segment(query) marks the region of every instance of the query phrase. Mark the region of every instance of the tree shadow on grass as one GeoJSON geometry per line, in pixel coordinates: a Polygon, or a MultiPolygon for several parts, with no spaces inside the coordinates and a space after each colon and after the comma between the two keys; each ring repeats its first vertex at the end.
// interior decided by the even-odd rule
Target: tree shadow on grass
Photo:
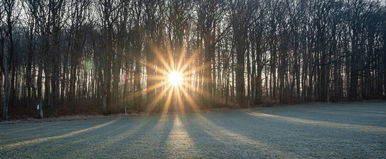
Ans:
{"type": "Polygon", "coordinates": [[[188,126],[187,124],[186,126],[186,120],[187,120],[185,115],[175,114],[177,115],[172,115],[174,116],[172,121],[173,125],[171,131],[170,131],[166,141],[166,145],[163,145],[164,149],[166,153],[166,158],[202,158],[201,154],[198,150],[190,135],[186,130],[188,126]]]}
{"type": "Polygon", "coordinates": [[[93,133],[93,137],[83,141],[75,146],[80,148],[68,147],[69,153],[65,155],[68,158],[92,158],[109,157],[102,155],[111,150],[113,154],[116,151],[113,151],[117,142],[125,139],[139,131],[144,127],[149,124],[148,120],[126,119],[122,119],[117,123],[117,127],[111,127],[105,131],[101,129],[100,131],[93,133]]]}
{"type": "Polygon", "coordinates": [[[5,130],[1,132],[0,133],[0,145],[10,144],[12,143],[19,142],[23,140],[27,140],[41,137],[48,136],[52,133],[51,132],[41,131],[47,129],[48,129],[53,126],[58,125],[56,124],[49,124],[45,125],[33,126],[28,126],[26,127],[18,125],[14,125],[14,127],[17,127],[10,130],[0,128],[0,130],[5,130]]]}
{"type": "Polygon", "coordinates": [[[0,130],[2,130],[0,133],[0,135],[20,133],[24,133],[28,131],[28,133],[35,130],[44,129],[44,128],[52,126],[57,125],[60,123],[58,122],[53,122],[51,123],[43,122],[41,123],[26,123],[18,124],[20,123],[4,124],[0,125],[0,130]]]}
{"type": "Polygon", "coordinates": [[[98,129],[112,124],[116,122],[118,120],[116,119],[114,120],[113,120],[96,125],[92,126],[93,127],[81,128],[80,130],[72,131],[65,133],[61,133],[60,135],[56,135],[56,134],[53,136],[42,137],[26,140],[10,144],[2,145],[0,146],[0,150],[6,150],[24,146],[30,145],[47,142],[49,141],[67,138],[75,136],[81,134],[98,129]]]}
{"type": "Polygon", "coordinates": [[[155,158],[160,157],[165,155],[165,151],[162,146],[166,145],[166,141],[169,134],[172,128],[173,123],[168,121],[172,118],[168,116],[149,116],[138,120],[146,120],[146,124],[144,124],[134,132],[133,131],[129,134],[125,132],[112,137],[114,139],[120,139],[110,143],[110,146],[105,146],[105,148],[99,148],[97,153],[93,156],[98,158],[103,157],[109,158],[113,156],[115,158],[155,158]]]}
{"type": "Polygon", "coordinates": [[[56,158],[72,158],[71,156],[81,155],[86,156],[92,152],[97,144],[99,142],[106,139],[106,135],[107,136],[111,134],[116,134],[124,130],[125,128],[117,122],[117,123],[112,124],[102,128],[82,134],[67,139],[63,139],[51,141],[46,143],[42,143],[35,146],[43,150],[35,157],[40,158],[49,158],[53,156],[56,158]]]}
{"type": "Polygon", "coordinates": [[[291,152],[303,156],[307,156],[329,158],[336,158],[359,156],[368,158],[376,153],[360,153],[365,149],[370,150],[370,147],[374,147],[374,144],[367,144],[373,142],[372,139],[377,136],[381,139],[383,128],[368,129],[358,125],[354,125],[317,121],[312,121],[305,119],[281,116],[269,114],[263,114],[255,115],[248,112],[234,112],[234,113],[211,115],[206,116],[213,124],[235,133],[251,139],[267,143],[276,149],[286,152],[291,152]],[[373,136],[375,132],[377,135],[373,136]]]}
{"type": "Polygon", "coordinates": [[[384,127],[368,125],[352,124],[341,123],[335,122],[324,121],[307,119],[298,118],[294,117],[290,117],[279,115],[270,114],[255,112],[250,112],[246,113],[246,114],[251,116],[263,118],[267,118],[275,120],[285,121],[290,123],[294,123],[308,125],[313,125],[317,126],[328,127],[338,129],[346,129],[350,130],[355,131],[370,133],[382,133],[382,134],[386,133],[386,128],[384,127]]]}
{"type": "MultiPolygon", "coordinates": [[[[65,133],[60,133],[59,135],[44,137],[35,138],[35,139],[26,140],[7,145],[3,145],[1,150],[2,156],[10,156],[19,158],[23,156],[26,157],[32,157],[30,156],[36,157],[41,156],[44,158],[49,157],[53,157],[50,155],[58,155],[59,158],[61,153],[54,153],[57,152],[61,152],[63,148],[69,145],[78,143],[83,140],[94,137],[94,135],[90,135],[94,132],[105,128],[113,126],[117,120],[111,120],[107,122],[104,121],[103,123],[94,125],[94,126],[79,129],[78,125],[76,131],[72,131],[65,133]]],[[[109,130],[115,130],[113,129],[106,129],[109,130]]],[[[92,121],[93,124],[96,121],[92,121]]],[[[99,123],[99,121],[96,122],[99,123]]],[[[89,123],[86,124],[89,125],[89,123]]]]}
{"type": "Polygon", "coordinates": [[[340,116],[349,117],[354,118],[352,117],[357,117],[374,118],[381,118],[386,119],[386,113],[370,112],[349,112],[341,110],[342,111],[329,110],[325,110],[317,109],[319,110],[307,109],[309,110],[304,110],[307,112],[321,114],[335,116],[340,116]]]}
{"type": "Polygon", "coordinates": [[[17,124],[13,126],[18,127],[16,132],[15,133],[11,132],[3,135],[7,139],[0,141],[0,144],[4,145],[9,144],[30,140],[58,135],[59,134],[70,133],[74,131],[78,131],[84,129],[84,127],[91,127],[95,125],[102,124],[106,121],[105,120],[101,121],[91,121],[84,120],[86,121],[80,121],[77,123],[73,123],[76,121],[63,121],[51,123],[43,122],[43,123],[47,125],[38,126],[35,128],[28,127],[24,129],[24,128],[17,124]]]}
{"type": "Polygon", "coordinates": [[[268,144],[254,138],[250,138],[246,136],[218,125],[214,123],[207,119],[209,115],[203,116],[199,114],[195,114],[187,123],[187,124],[192,126],[187,126],[187,130],[193,140],[199,149],[204,148],[205,149],[200,149],[207,155],[213,155],[217,157],[246,158],[300,158],[302,157],[293,153],[280,150],[268,144]],[[192,134],[197,134],[197,133],[201,134],[197,136],[192,134]],[[205,148],[209,148],[206,151],[205,148]]]}
{"type": "Polygon", "coordinates": [[[196,122],[201,122],[191,115],[188,116],[190,117],[185,117],[182,121],[183,125],[193,144],[200,156],[212,158],[236,158],[237,156],[232,157],[232,153],[227,152],[223,152],[223,151],[227,151],[226,146],[230,146],[218,140],[217,140],[205,130],[207,128],[203,128],[199,123],[196,122]]]}

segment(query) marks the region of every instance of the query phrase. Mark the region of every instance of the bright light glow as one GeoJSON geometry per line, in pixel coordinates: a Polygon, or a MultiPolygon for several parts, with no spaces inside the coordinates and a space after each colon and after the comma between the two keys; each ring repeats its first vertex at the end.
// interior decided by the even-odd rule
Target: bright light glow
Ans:
{"type": "Polygon", "coordinates": [[[182,73],[178,72],[172,72],[168,74],[168,83],[174,86],[176,86],[181,85],[183,80],[182,73]]]}
{"type": "MultiPolygon", "coordinates": [[[[171,111],[185,112],[187,106],[191,108],[188,110],[200,111],[197,100],[198,95],[208,95],[209,93],[198,87],[191,85],[194,80],[196,73],[208,67],[206,65],[198,67],[194,67],[194,63],[200,53],[193,51],[190,57],[186,55],[188,49],[184,48],[176,54],[173,54],[173,50],[171,46],[166,46],[166,48],[160,49],[154,46],[150,47],[157,58],[154,64],[146,61],[144,63],[148,69],[153,71],[152,75],[146,77],[153,82],[144,89],[133,92],[128,98],[133,99],[146,93],[152,96],[155,91],[157,95],[148,104],[146,112],[150,113],[158,110],[165,114],[171,111]],[[160,110],[156,107],[162,108],[160,110]]],[[[203,79],[198,82],[207,82],[203,79]]]]}

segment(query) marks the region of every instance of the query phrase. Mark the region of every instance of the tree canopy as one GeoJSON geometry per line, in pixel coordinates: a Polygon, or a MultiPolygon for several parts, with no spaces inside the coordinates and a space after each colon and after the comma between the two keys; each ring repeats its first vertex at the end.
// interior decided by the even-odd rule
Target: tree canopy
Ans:
{"type": "Polygon", "coordinates": [[[385,2],[365,0],[94,0],[1,0],[0,5],[0,84],[3,118],[7,120],[8,114],[32,116],[37,103],[45,104],[45,109],[51,116],[63,113],[96,112],[122,112],[126,110],[137,111],[161,111],[170,98],[180,98],[176,103],[206,107],[221,104],[234,104],[245,106],[272,103],[328,102],[379,99],[386,97],[386,11],[385,2]],[[159,77],[175,69],[182,70],[185,79],[182,91],[166,92],[168,86],[160,84],[165,80],[159,77]]]}

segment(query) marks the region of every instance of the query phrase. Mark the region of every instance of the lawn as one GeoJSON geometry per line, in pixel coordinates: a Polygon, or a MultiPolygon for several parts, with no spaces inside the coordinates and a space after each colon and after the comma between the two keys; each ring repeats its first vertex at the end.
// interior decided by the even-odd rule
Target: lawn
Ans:
{"type": "Polygon", "coordinates": [[[85,120],[38,122],[0,123],[0,158],[386,158],[386,102],[372,102],[370,103],[327,104],[315,104],[234,110],[224,110],[202,113],[140,116],[110,117],[96,118],[85,120]]]}

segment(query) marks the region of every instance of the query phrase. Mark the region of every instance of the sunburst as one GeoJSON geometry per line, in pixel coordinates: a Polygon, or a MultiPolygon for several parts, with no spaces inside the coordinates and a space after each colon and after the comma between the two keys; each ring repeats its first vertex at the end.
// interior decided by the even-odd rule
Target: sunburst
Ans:
{"type": "Polygon", "coordinates": [[[195,97],[193,94],[206,94],[204,90],[200,89],[197,85],[196,76],[198,72],[207,67],[204,66],[196,67],[194,65],[194,61],[199,53],[192,51],[188,57],[187,54],[187,48],[179,49],[183,51],[175,53],[168,47],[162,51],[158,48],[152,46],[152,51],[155,55],[156,59],[154,63],[151,63],[146,61],[142,62],[147,66],[147,69],[153,69],[151,70],[157,73],[148,77],[152,82],[153,84],[142,90],[138,94],[156,92],[153,98],[148,98],[148,103],[146,106],[146,112],[153,112],[157,107],[161,107],[162,114],[168,113],[172,107],[177,108],[176,110],[182,112],[186,111],[186,107],[188,107],[193,111],[198,111],[200,110],[195,97]]]}
{"type": "Polygon", "coordinates": [[[168,80],[168,83],[173,86],[180,86],[183,82],[183,76],[181,72],[170,72],[170,74],[169,72],[167,76],[168,80]]]}

